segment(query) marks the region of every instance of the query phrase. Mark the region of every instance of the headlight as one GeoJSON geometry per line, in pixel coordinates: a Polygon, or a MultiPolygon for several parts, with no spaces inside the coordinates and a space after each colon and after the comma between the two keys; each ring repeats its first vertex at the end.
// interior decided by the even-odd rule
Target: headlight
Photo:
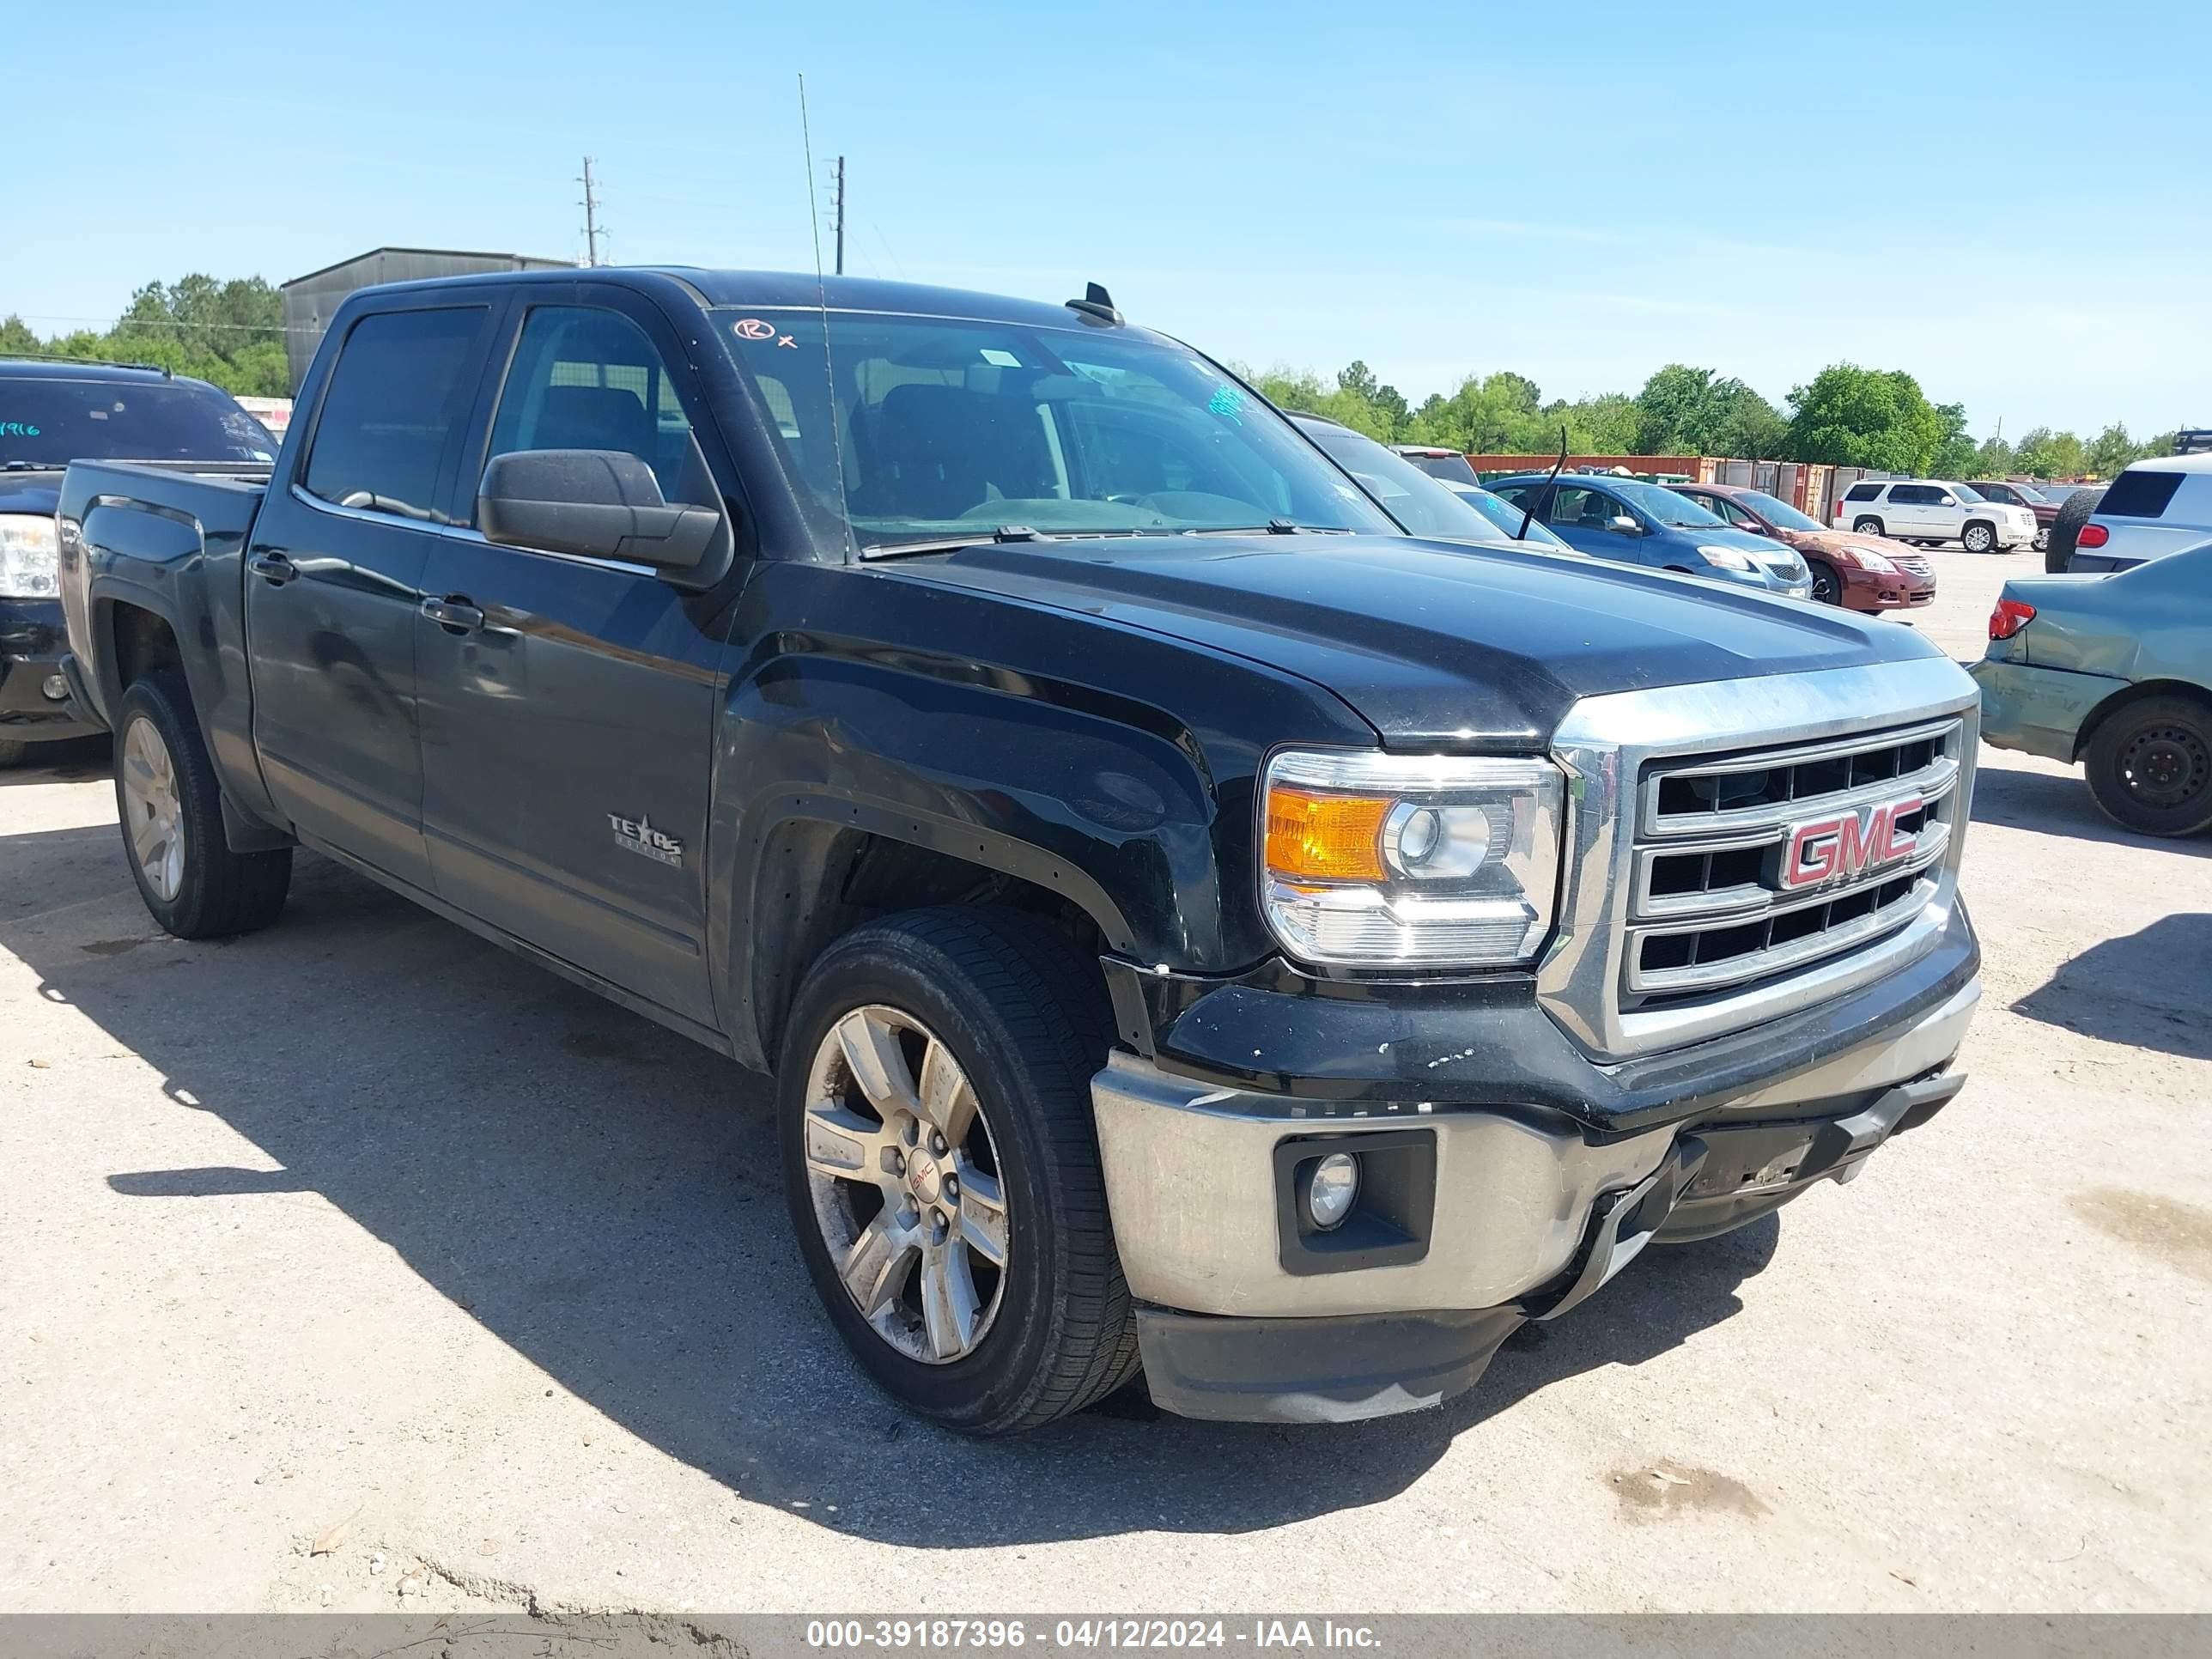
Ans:
{"type": "Polygon", "coordinates": [[[1721,568],[1747,570],[1752,568],[1753,560],[1745,551],[1735,548],[1715,545],[1700,545],[1697,550],[1709,562],[1721,568]]]}
{"type": "Polygon", "coordinates": [[[16,598],[52,598],[58,594],[58,548],[54,520],[50,517],[11,514],[0,515],[0,596],[16,598]]]}
{"type": "Polygon", "coordinates": [[[1877,574],[1897,574],[1899,568],[1891,560],[1878,552],[1864,548],[1854,548],[1850,550],[1854,554],[1863,568],[1877,574]]]}
{"type": "Polygon", "coordinates": [[[1293,957],[1310,962],[1363,967],[1498,966],[1531,959],[1549,930],[1559,879],[1563,775],[1556,765],[1541,759],[1407,757],[1351,751],[1284,751],[1270,760],[1263,779],[1262,908],[1275,937],[1293,957]]]}

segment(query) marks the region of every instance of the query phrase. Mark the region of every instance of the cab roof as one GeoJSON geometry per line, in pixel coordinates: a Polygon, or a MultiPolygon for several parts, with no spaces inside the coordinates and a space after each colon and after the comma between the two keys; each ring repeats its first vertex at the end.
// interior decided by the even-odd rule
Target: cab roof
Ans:
{"type": "MultiPolygon", "coordinates": [[[[480,273],[380,286],[366,293],[490,285],[568,286],[581,282],[604,282],[639,288],[653,278],[682,284],[708,307],[811,309],[952,317],[1024,325],[1062,328],[1097,324],[1063,303],[1020,299],[974,291],[872,278],[803,273],[656,266],[653,267],[597,267],[480,273]]],[[[1079,292],[1082,285],[1071,281],[1070,289],[1079,292]]]]}

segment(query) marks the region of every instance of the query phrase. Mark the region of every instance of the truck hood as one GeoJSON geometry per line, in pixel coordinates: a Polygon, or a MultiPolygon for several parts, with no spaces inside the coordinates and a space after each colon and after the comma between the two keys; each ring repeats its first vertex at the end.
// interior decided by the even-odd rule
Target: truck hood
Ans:
{"type": "Polygon", "coordinates": [[[51,516],[57,508],[63,471],[58,468],[51,471],[0,471],[0,514],[18,514],[51,516]]]}
{"type": "Polygon", "coordinates": [[[1330,689],[1362,715],[1390,747],[1491,744],[1540,750],[1577,698],[1635,689],[1855,666],[1941,654],[1910,629],[1806,603],[1770,599],[1734,585],[1538,553],[1386,537],[1264,536],[1138,538],[989,544],[878,566],[897,578],[957,586],[1109,620],[1273,665],[1330,689]]]}

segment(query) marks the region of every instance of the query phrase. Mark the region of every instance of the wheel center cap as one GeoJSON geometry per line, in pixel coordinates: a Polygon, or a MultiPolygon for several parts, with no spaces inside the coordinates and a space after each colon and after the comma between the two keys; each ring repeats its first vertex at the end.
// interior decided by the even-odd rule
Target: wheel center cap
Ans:
{"type": "Polygon", "coordinates": [[[927,1151],[918,1148],[909,1155],[908,1169],[909,1184],[915,1194],[923,1202],[933,1204],[939,1200],[942,1186],[942,1170],[937,1160],[927,1151]]]}

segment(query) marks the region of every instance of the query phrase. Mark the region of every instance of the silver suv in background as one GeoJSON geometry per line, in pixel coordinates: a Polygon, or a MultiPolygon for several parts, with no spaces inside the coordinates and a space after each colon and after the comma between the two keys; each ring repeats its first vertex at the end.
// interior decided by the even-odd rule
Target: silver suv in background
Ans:
{"type": "Polygon", "coordinates": [[[2212,453],[2148,459],[2129,465],[2106,490],[2079,532],[2066,568],[2075,572],[2114,572],[2198,544],[2212,538],[2212,453]]]}
{"type": "Polygon", "coordinates": [[[1836,527],[1911,542],[1959,541],[1969,552],[2008,550],[2033,544],[2037,532],[2036,515],[2026,507],[1990,501],[1963,483],[1942,480],[1862,480],[1838,501],[1832,520],[1836,527]]]}

